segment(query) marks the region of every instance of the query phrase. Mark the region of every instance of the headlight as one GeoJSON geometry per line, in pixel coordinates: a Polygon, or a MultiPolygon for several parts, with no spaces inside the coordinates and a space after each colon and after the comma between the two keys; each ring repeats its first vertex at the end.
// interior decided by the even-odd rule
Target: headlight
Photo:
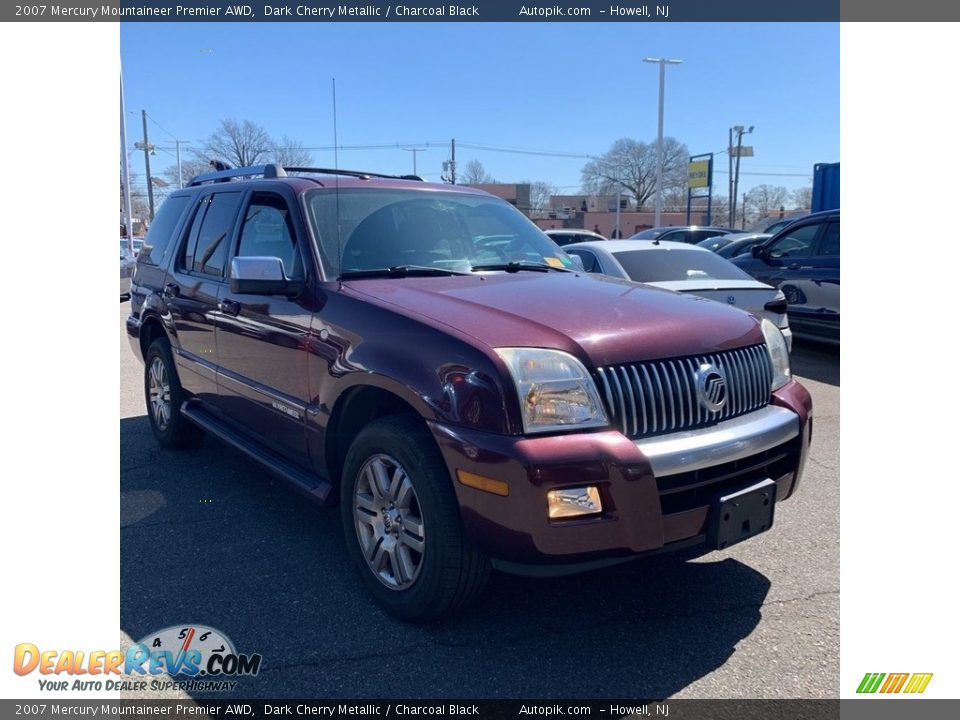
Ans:
{"type": "Polygon", "coordinates": [[[529,433],[606,426],[608,421],[595,385],[582,363],[572,356],[562,351],[532,348],[501,348],[496,351],[507,365],[515,383],[520,400],[524,432],[529,433]]]}
{"type": "Polygon", "coordinates": [[[771,385],[771,391],[778,389],[791,380],[791,373],[789,359],[789,353],[785,339],[782,333],[773,323],[766,319],[761,319],[761,327],[764,335],[766,347],[770,358],[773,370],[773,379],[771,385]]]}

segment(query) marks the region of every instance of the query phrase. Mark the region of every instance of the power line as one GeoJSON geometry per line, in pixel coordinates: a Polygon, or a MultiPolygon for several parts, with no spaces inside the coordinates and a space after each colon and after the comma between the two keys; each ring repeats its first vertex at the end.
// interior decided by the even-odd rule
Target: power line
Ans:
{"type": "Polygon", "coordinates": [[[171,139],[177,140],[176,136],[164,127],[157,122],[153,117],[147,114],[147,116],[151,122],[152,122],[161,130],[170,136],[171,139]]]}

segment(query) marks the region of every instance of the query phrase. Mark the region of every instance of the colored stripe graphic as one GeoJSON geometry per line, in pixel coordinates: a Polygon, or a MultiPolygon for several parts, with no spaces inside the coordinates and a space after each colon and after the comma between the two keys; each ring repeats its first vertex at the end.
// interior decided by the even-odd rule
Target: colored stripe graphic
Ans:
{"type": "Polygon", "coordinates": [[[866,673],[856,692],[859,693],[875,693],[879,687],[881,682],[885,678],[885,673],[866,673]]]}
{"type": "Polygon", "coordinates": [[[931,673],[916,673],[912,675],[908,684],[904,691],[906,693],[923,693],[932,678],[933,674],[931,673]]]}
{"type": "Polygon", "coordinates": [[[933,676],[933,673],[892,673],[888,675],[883,673],[871,673],[867,672],[855,692],[863,694],[870,694],[878,692],[885,694],[907,693],[912,694],[923,693],[933,676]]]}
{"type": "Polygon", "coordinates": [[[891,673],[887,678],[880,690],[881,693],[899,693],[910,674],[908,673],[891,673]]]}

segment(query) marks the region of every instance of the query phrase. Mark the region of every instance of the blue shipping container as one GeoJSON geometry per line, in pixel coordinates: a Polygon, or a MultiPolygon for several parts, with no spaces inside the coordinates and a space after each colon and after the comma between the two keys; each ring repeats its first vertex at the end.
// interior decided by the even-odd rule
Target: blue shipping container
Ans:
{"type": "Polygon", "coordinates": [[[840,162],[836,163],[819,163],[814,166],[811,212],[840,209],[840,162]]]}

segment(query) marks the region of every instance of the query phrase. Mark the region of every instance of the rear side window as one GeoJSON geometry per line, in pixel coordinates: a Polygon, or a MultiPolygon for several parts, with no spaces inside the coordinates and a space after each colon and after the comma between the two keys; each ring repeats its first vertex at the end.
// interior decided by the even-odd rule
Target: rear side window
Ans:
{"type": "Polygon", "coordinates": [[[213,194],[204,198],[194,219],[184,256],[183,268],[215,277],[223,277],[232,223],[237,212],[241,196],[239,192],[213,194]]]}
{"type": "Polygon", "coordinates": [[[601,272],[596,256],[590,251],[583,249],[571,249],[567,251],[570,254],[579,256],[583,263],[585,272],[594,273],[601,272]]]}
{"type": "Polygon", "coordinates": [[[840,256],[840,224],[837,222],[832,222],[827,225],[822,239],[818,253],[819,256],[840,256]]]}
{"type": "Polygon", "coordinates": [[[138,255],[139,262],[153,265],[157,265],[162,262],[171,243],[173,233],[190,200],[190,195],[171,196],[164,202],[150,227],[141,250],[138,255]]]}
{"type": "Polygon", "coordinates": [[[575,242],[573,235],[569,234],[558,234],[550,234],[549,236],[557,245],[562,246],[575,242]]]}

